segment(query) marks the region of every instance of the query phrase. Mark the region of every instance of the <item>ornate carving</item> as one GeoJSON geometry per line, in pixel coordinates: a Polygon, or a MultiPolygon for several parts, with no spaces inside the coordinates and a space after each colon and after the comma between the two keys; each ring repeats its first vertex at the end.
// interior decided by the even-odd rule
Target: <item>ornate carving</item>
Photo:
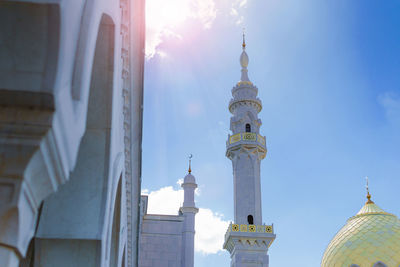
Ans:
{"type": "Polygon", "coordinates": [[[253,157],[253,156],[259,159],[260,160],[264,159],[267,153],[267,149],[266,149],[265,145],[260,145],[262,144],[256,142],[252,142],[240,141],[233,144],[228,144],[229,140],[227,143],[227,148],[226,155],[229,159],[234,160],[239,157],[242,155],[240,154],[247,155],[253,157]]]}
{"type": "Polygon", "coordinates": [[[132,228],[132,206],[132,194],[131,190],[132,182],[132,176],[131,169],[132,165],[131,150],[131,101],[130,84],[129,43],[129,32],[130,22],[129,12],[130,0],[120,0],[121,15],[121,36],[122,38],[121,55],[122,73],[121,71],[122,83],[122,91],[123,105],[122,109],[124,120],[123,119],[124,135],[125,175],[126,187],[127,226],[127,266],[133,266],[132,259],[132,239],[134,238],[132,228]]]}

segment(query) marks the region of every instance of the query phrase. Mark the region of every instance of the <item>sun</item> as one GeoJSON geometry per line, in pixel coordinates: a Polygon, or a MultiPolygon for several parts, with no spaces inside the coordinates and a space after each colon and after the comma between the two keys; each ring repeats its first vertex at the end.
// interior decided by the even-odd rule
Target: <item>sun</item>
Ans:
{"type": "Polygon", "coordinates": [[[189,0],[167,0],[169,1],[161,0],[147,0],[146,3],[146,19],[147,27],[154,28],[162,26],[164,27],[173,28],[179,25],[184,21],[190,16],[189,0]]]}
{"type": "Polygon", "coordinates": [[[178,30],[184,28],[186,21],[190,18],[199,20],[205,27],[209,27],[216,15],[214,0],[146,0],[146,56],[151,57],[157,54],[161,56],[163,55],[161,51],[156,50],[157,46],[161,43],[163,38],[167,36],[174,36],[180,39],[183,38],[178,30]]]}

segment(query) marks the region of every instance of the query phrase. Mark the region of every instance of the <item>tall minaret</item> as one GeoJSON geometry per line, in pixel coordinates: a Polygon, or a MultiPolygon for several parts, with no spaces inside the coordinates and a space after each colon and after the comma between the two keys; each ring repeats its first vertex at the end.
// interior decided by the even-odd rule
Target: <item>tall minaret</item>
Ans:
{"type": "Polygon", "coordinates": [[[240,57],[241,71],[241,79],[232,90],[232,98],[229,104],[229,110],[232,114],[230,125],[230,129],[233,135],[228,135],[226,155],[232,162],[233,171],[234,193],[234,223],[231,223],[225,236],[224,248],[228,250],[231,254],[231,267],[239,267],[252,266],[269,267],[267,250],[275,238],[272,225],[264,225],[262,219],[260,169],[261,160],[265,158],[267,151],[265,138],[259,134],[261,123],[258,114],[262,108],[261,100],[257,96],[258,90],[249,79],[247,67],[249,62],[249,58],[245,50],[246,48],[245,37],[243,33],[242,53],[240,57]]]}
{"type": "Polygon", "coordinates": [[[181,185],[184,190],[184,201],[182,206],[180,210],[184,217],[182,248],[183,248],[182,255],[182,267],[194,267],[194,247],[195,225],[195,215],[198,211],[198,209],[195,205],[194,197],[197,186],[195,178],[191,173],[191,161],[192,155],[190,155],[189,160],[189,165],[188,174],[185,176],[183,184],[181,185]]]}

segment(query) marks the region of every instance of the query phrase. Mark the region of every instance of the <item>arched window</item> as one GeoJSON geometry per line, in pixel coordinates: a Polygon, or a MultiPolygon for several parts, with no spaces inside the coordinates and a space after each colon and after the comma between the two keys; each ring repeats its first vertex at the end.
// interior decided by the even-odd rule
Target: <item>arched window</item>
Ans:
{"type": "Polygon", "coordinates": [[[378,262],[377,262],[372,266],[375,267],[387,267],[387,265],[380,261],[378,262]]]}
{"type": "Polygon", "coordinates": [[[361,267],[359,265],[353,264],[351,265],[349,266],[351,267],[361,267]]]}
{"type": "Polygon", "coordinates": [[[248,220],[248,224],[253,225],[254,223],[253,216],[252,215],[248,215],[247,220],[248,220]]]}
{"type": "Polygon", "coordinates": [[[245,128],[246,126],[246,132],[251,132],[251,125],[250,124],[246,124],[245,128]]]}

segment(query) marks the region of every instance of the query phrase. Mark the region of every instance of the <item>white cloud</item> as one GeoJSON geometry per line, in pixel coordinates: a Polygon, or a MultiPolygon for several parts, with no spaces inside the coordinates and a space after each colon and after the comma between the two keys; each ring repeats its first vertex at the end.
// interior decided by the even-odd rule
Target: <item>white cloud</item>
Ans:
{"type": "Polygon", "coordinates": [[[202,253],[207,254],[213,254],[222,251],[222,247],[224,240],[224,236],[226,231],[228,227],[229,222],[222,219],[224,215],[213,212],[211,209],[201,208],[200,207],[199,212],[196,216],[196,225],[195,246],[195,250],[202,253]]]}
{"type": "Polygon", "coordinates": [[[238,16],[238,12],[237,9],[236,9],[233,7],[232,6],[230,14],[233,16],[238,16]]]}
{"type": "Polygon", "coordinates": [[[388,121],[397,126],[400,126],[400,95],[396,94],[393,92],[386,92],[378,97],[378,102],[382,105],[385,110],[385,114],[388,121]]]}
{"type": "Polygon", "coordinates": [[[239,2],[239,7],[245,7],[247,4],[247,0],[240,0],[235,2],[239,2]]]}
{"type": "MultiPolygon", "coordinates": [[[[196,233],[195,238],[195,251],[206,254],[213,254],[221,251],[224,240],[224,235],[229,223],[228,221],[223,220],[223,215],[215,212],[207,208],[199,208],[199,212],[196,216],[195,229],[196,233]]],[[[175,189],[171,186],[167,186],[155,191],[142,190],[142,194],[145,193],[148,195],[148,214],[177,214],[179,209],[183,202],[183,189],[175,189]]],[[[181,184],[181,180],[176,183],[181,184]]]]}
{"type": "Polygon", "coordinates": [[[196,20],[206,29],[210,28],[214,22],[218,14],[227,15],[236,24],[241,26],[244,22],[243,10],[248,6],[248,0],[216,1],[218,0],[146,0],[146,57],[151,58],[157,55],[161,57],[167,57],[166,52],[161,50],[161,45],[166,38],[176,38],[176,40],[180,40],[184,38],[182,29],[188,20],[196,20]]]}
{"type": "Polygon", "coordinates": [[[248,0],[234,0],[231,7],[230,15],[234,18],[236,26],[237,25],[242,25],[244,21],[244,17],[241,13],[241,9],[242,10],[247,7],[248,0]]]}
{"type": "Polygon", "coordinates": [[[163,214],[167,215],[170,214],[174,215],[178,214],[179,208],[183,202],[183,189],[175,190],[172,186],[168,186],[160,189],[156,191],[151,191],[150,193],[147,189],[148,201],[148,208],[147,213],[152,214],[163,214]]]}
{"type": "Polygon", "coordinates": [[[240,16],[236,21],[237,26],[238,25],[242,25],[244,20],[244,16],[240,16]]]}
{"type": "Polygon", "coordinates": [[[214,0],[147,0],[146,3],[146,57],[150,58],[157,54],[160,55],[159,45],[160,45],[165,37],[176,37],[181,40],[182,36],[177,33],[177,27],[189,19],[195,19],[200,21],[205,28],[210,28],[216,16],[216,9],[214,0]]]}
{"type": "Polygon", "coordinates": [[[212,0],[198,0],[194,1],[192,0],[193,6],[193,10],[197,10],[192,14],[193,17],[198,19],[201,21],[205,28],[210,28],[216,16],[215,2],[212,0]]]}

